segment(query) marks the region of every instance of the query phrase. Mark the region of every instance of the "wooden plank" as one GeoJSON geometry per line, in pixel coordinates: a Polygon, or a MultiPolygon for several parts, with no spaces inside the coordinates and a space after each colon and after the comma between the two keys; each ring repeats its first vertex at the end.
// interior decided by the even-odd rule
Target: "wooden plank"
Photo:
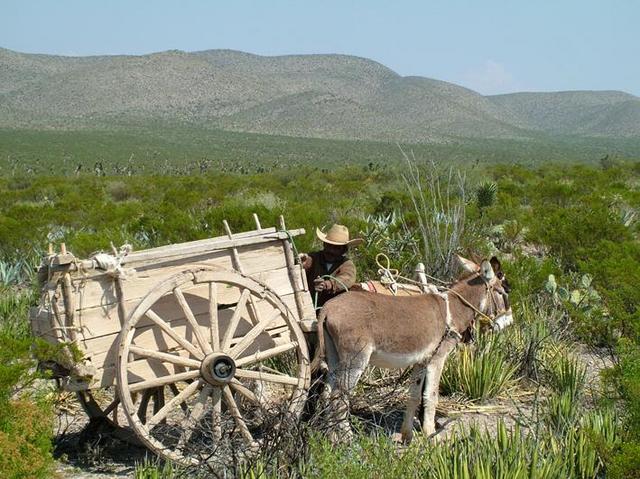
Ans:
{"type": "MultiPolygon", "coordinates": [[[[229,270],[233,269],[232,261],[229,250],[215,252],[211,257],[203,257],[199,259],[187,258],[180,264],[168,266],[151,268],[143,268],[137,271],[136,277],[123,280],[122,285],[125,301],[140,298],[145,295],[154,287],[168,277],[191,267],[195,264],[209,266],[229,270]]],[[[105,307],[117,302],[116,288],[114,278],[107,275],[103,275],[87,279],[79,277],[74,279],[75,302],[77,310],[90,308],[98,306],[105,307]]],[[[277,241],[269,245],[263,245],[259,248],[253,247],[239,250],[239,254],[242,260],[247,275],[251,276],[271,270],[283,268],[286,264],[281,242],[277,241]]]]}
{"type": "MultiPolygon", "coordinates": [[[[228,239],[227,235],[223,235],[215,237],[174,244],[169,244],[153,248],[149,248],[141,251],[149,253],[151,252],[160,254],[161,253],[185,246],[199,246],[217,242],[228,239]]],[[[239,233],[235,237],[242,238],[248,238],[256,236],[261,236],[265,234],[270,234],[276,231],[275,227],[268,228],[265,228],[260,231],[255,230],[239,233]]],[[[135,255],[140,251],[134,251],[127,256],[135,259],[135,255]]]]}
{"type": "MultiPolygon", "coordinates": [[[[174,245],[162,251],[146,250],[130,253],[123,261],[123,266],[137,268],[144,265],[151,264],[155,264],[169,260],[171,258],[179,257],[183,258],[231,248],[238,248],[251,245],[259,245],[288,237],[286,232],[276,232],[272,233],[262,233],[256,236],[227,238],[216,238],[206,243],[196,244],[185,243],[174,245]]],[[[304,233],[304,229],[290,230],[291,236],[296,236],[304,233]]]]}
{"type": "MultiPolygon", "coordinates": [[[[119,317],[116,304],[103,308],[99,307],[81,311],[76,317],[76,321],[80,328],[78,344],[82,350],[91,353],[95,340],[105,336],[117,336],[122,328],[122,324],[119,317]]],[[[208,313],[208,294],[207,285],[201,285],[184,292],[194,312],[198,316],[208,313]]],[[[37,324],[40,331],[39,335],[43,335],[43,331],[49,331],[47,340],[55,343],[65,340],[61,330],[51,331],[51,321],[55,320],[54,314],[44,310],[39,310],[32,320],[32,324],[37,324]]],[[[170,294],[159,300],[154,309],[166,320],[170,322],[183,317],[182,310],[170,294]]],[[[236,303],[239,297],[239,292],[235,289],[228,289],[221,286],[217,296],[219,305],[231,305],[236,303]]],[[[295,317],[296,311],[296,306],[293,295],[278,295],[295,317]]],[[[137,301],[132,304],[125,305],[127,317],[139,302],[137,301]]],[[[151,325],[152,321],[144,317],[140,323],[140,327],[151,325]]],[[[315,317],[309,295],[307,302],[311,316],[315,317]]],[[[264,304],[260,308],[266,311],[271,308],[264,304]]],[[[224,318],[231,313],[222,313],[224,318]]],[[[260,305],[260,300],[255,304],[260,305]]],[[[64,321],[64,316],[60,319],[64,321]]]]}

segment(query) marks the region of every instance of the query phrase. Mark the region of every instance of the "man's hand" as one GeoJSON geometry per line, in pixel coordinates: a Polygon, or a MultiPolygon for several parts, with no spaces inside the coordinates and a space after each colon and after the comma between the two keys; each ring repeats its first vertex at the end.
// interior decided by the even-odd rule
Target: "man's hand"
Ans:
{"type": "Polygon", "coordinates": [[[314,290],[317,292],[323,292],[323,291],[332,289],[332,284],[331,282],[327,280],[323,280],[321,277],[317,277],[314,281],[314,290]]]}
{"type": "Polygon", "coordinates": [[[311,268],[313,262],[311,256],[305,253],[300,253],[298,257],[300,263],[305,270],[311,268]]]}

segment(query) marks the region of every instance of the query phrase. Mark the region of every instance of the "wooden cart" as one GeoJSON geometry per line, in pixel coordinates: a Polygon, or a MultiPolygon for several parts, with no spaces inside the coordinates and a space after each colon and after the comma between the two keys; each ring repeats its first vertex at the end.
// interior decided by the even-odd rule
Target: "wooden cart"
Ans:
{"type": "Polygon", "coordinates": [[[262,228],[256,215],[256,230],[233,235],[225,221],[226,236],[132,252],[125,256],[113,254],[111,266],[104,266],[98,257],[82,261],[65,251],[49,254],[40,271],[43,299],[30,315],[34,335],[58,346],[47,365],[54,370],[64,389],[76,391],[89,416],[102,416],[116,423],[125,423],[147,447],[166,458],[192,464],[220,455],[232,455],[259,447],[267,424],[300,415],[310,383],[309,357],[305,335],[315,327],[314,308],[303,271],[295,256],[292,238],[305,230],[287,230],[281,217],[279,228],[262,228]]]}

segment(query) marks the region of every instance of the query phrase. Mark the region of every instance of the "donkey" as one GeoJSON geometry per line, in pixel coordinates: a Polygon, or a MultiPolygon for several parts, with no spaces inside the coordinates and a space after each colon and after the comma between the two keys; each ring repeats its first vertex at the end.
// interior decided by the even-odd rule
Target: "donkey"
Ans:
{"type": "Polygon", "coordinates": [[[361,291],[350,291],[327,302],[321,311],[318,320],[318,348],[313,363],[314,369],[321,365],[328,368],[328,390],[330,414],[336,423],[338,433],[343,439],[351,434],[348,418],[348,397],[368,364],[386,368],[404,368],[412,365],[410,393],[401,430],[402,442],[409,443],[413,435],[413,419],[421,398],[424,406],[421,422],[422,432],[427,435],[435,434],[435,410],[438,399],[438,387],[445,360],[465,334],[473,327],[475,319],[480,316],[507,324],[512,314],[508,310],[507,293],[499,276],[503,277],[499,262],[493,257],[491,262],[484,260],[480,266],[474,265],[475,271],[452,285],[446,293],[438,294],[430,293],[413,296],[391,296],[361,291]]]}

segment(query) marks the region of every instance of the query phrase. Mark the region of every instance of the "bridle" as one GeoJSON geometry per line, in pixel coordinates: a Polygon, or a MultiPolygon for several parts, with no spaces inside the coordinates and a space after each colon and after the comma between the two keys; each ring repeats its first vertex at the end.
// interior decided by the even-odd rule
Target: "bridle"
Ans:
{"type": "MultiPolygon", "coordinates": [[[[447,294],[452,293],[467,307],[474,311],[475,315],[469,330],[473,330],[473,326],[476,320],[483,324],[488,325],[494,330],[496,319],[508,313],[508,299],[506,291],[502,288],[498,289],[488,281],[478,272],[478,275],[484,282],[486,294],[483,302],[487,304],[491,301],[492,306],[490,315],[485,313],[471,303],[458,292],[450,288],[446,288],[447,294]],[[505,307],[499,308],[494,293],[502,295],[505,307]]],[[[463,334],[453,329],[451,325],[447,324],[447,334],[452,334],[460,340],[463,334]]]]}

